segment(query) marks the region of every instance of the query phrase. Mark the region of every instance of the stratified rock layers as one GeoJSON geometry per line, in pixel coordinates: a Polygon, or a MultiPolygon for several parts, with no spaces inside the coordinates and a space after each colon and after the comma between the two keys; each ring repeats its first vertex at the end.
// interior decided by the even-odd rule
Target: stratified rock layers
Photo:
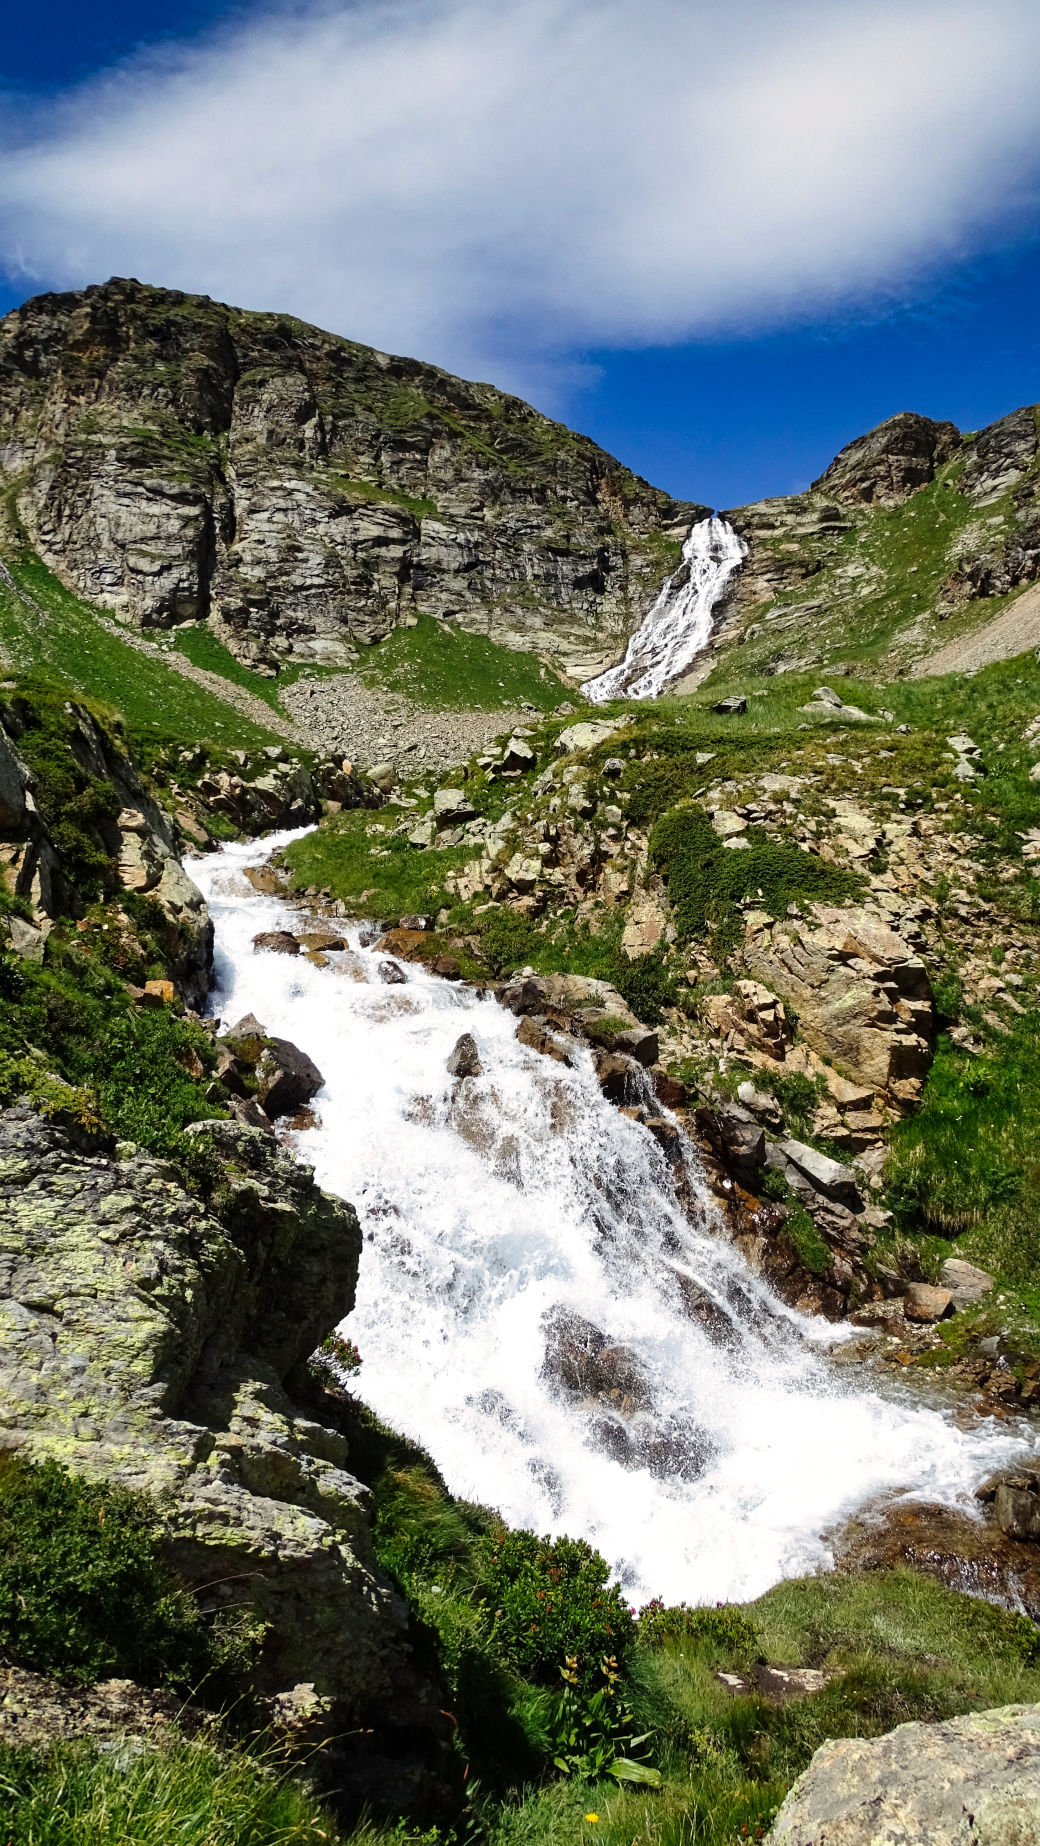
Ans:
{"type": "Polygon", "coordinates": [[[415,610],[451,620],[508,644],[546,651],[576,671],[612,656],[677,558],[675,543],[707,509],[678,502],[639,479],[591,442],[495,389],[319,331],[283,315],[245,313],[202,298],[116,279],[83,292],[37,297],[0,322],[0,466],[15,490],[18,519],[42,558],[78,593],[145,626],[213,617],[242,658],[279,654],[335,662],[350,658],[349,643],[374,641],[415,610]]]}

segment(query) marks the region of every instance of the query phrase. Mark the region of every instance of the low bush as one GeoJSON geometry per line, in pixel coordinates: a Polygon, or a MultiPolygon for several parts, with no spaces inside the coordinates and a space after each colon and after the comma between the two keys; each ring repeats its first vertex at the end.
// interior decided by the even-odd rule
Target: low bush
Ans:
{"type": "Polygon", "coordinates": [[[687,804],[662,816],[650,835],[650,858],[665,878],[679,934],[685,938],[697,938],[710,931],[724,944],[736,935],[736,907],[749,898],[776,919],[786,915],[789,904],[822,901],[839,904],[857,899],[866,890],[864,880],[858,875],[828,864],[794,844],[774,842],[761,828],[749,828],[743,837],[748,843],[746,850],[727,849],[703,808],[687,804]]]}
{"type": "Polygon", "coordinates": [[[685,1604],[666,1605],[658,1598],[641,1608],[638,1619],[638,1637],[641,1644],[652,1647],[675,1641],[686,1641],[700,1643],[734,1656],[752,1658],[760,1650],[758,1631],[738,1605],[721,1604],[711,1607],[690,1607],[685,1604]]]}
{"type": "Polygon", "coordinates": [[[144,1684],[169,1683],[186,1689],[198,1684],[212,1665],[209,1640],[194,1599],[176,1583],[159,1555],[156,1512],[144,1495],[70,1475],[51,1459],[34,1464],[9,1455],[0,1460],[0,1654],[13,1664],[70,1682],[87,1683],[109,1675],[133,1678],[144,1684]]]}
{"type": "Polygon", "coordinates": [[[566,1657],[575,1659],[578,1683],[587,1688],[595,1683],[604,1656],[624,1659],[635,1637],[635,1622],[618,1585],[609,1583],[609,1566],[585,1540],[540,1538],[527,1531],[502,1532],[483,1542],[480,1592],[493,1617],[495,1646],[521,1672],[537,1682],[555,1686],[566,1657]]]}

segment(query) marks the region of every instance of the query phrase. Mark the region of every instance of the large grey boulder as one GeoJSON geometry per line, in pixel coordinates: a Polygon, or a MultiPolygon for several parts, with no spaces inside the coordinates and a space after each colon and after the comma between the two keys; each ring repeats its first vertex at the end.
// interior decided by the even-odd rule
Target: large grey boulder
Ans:
{"type": "Polygon", "coordinates": [[[221,1211],[185,1190],[169,1166],[131,1145],[72,1139],[24,1105],[0,1113],[0,1446],[56,1459],[75,1472],[149,1491],[159,1498],[171,1560],[210,1603],[246,1595],[257,1619],[269,1624],[255,1678],[259,1690],[274,1698],[305,1681],[331,1702],[338,1722],[414,1705],[417,1685],[399,1601],[372,1556],[368,1489],[350,1473],[344,1436],[301,1414],[291,1395],[307,1357],[353,1305],[361,1237],[353,1207],[320,1191],[309,1168],[286,1159],[267,1134],[232,1122],[199,1123],[193,1135],[208,1159],[221,1211]]]}
{"type": "Polygon", "coordinates": [[[848,1739],[824,1744],[786,1797],[768,1837],[771,1846],[1031,1846],[1040,1836],[1040,1705],[1013,1705],[932,1724],[911,1723],[877,1739],[848,1739]]]}

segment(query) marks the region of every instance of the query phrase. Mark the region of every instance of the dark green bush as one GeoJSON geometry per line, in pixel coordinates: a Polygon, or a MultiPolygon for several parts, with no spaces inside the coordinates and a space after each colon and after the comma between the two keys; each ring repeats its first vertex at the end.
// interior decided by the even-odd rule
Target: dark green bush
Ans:
{"type": "Polygon", "coordinates": [[[723,1604],[712,1607],[690,1607],[684,1603],[669,1606],[656,1598],[640,1610],[638,1621],[638,1638],[641,1643],[653,1647],[672,1641],[689,1641],[703,1643],[720,1652],[745,1659],[753,1658],[760,1650],[759,1635],[740,1606],[723,1604]]]}
{"type": "Polygon", "coordinates": [[[202,1680],[210,1664],[207,1634],[193,1598],[176,1583],[158,1553],[156,1512],[143,1494],[69,1475],[52,1459],[34,1463],[8,1455],[0,1460],[0,1653],[8,1662],[71,1682],[88,1683],[105,1676],[131,1677],[145,1684],[171,1683],[187,1689],[202,1680]]]}
{"type": "Polygon", "coordinates": [[[605,1655],[623,1659],[635,1636],[633,1615],[618,1585],[609,1583],[609,1566],[585,1540],[540,1538],[527,1531],[503,1532],[483,1542],[481,1593],[494,1621],[494,1644],[522,1674],[555,1687],[566,1658],[576,1659],[579,1683],[593,1685],[605,1655]]]}
{"type": "Polygon", "coordinates": [[[676,981],[668,969],[663,953],[658,949],[635,958],[631,963],[619,954],[612,974],[613,982],[641,1023],[652,1026],[661,1023],[664,1007],[675,1004],[676,981]]]}
{"type": "Polygon", "coordinates": [[[726,848],[704,809],[691,805],[672,810],[655,825],[650,837],[650,858],[665,878],[679,933],[686,938],[702,936],[710,930],[730,937],[736,929],[735,907],[749,898],[776,919],[786,915],[789,904],[817,901],[844,903],[861,896],[865,888],[862,877],[828,864],[797,846],[773,841],[761,828],[749,828],[744,837],[749,847],[738,851],[726,848]]]}

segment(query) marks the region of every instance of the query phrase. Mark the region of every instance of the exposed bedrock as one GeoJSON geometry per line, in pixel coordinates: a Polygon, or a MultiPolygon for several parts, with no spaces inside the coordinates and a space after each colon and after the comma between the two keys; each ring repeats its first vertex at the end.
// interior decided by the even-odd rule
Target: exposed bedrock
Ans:
{"type": "Polygon", "coordinates": [[[67,584],[99,604],[146,626],[211,617],[242,657],[292,655],[340,664],[418,609],[513,645],[541,649],[576,671],[604,663],[616,651],[677,559],[677,542],[708,509],[676,501],[642,481],[591,442],[495,389],[319,331],[284,315],[247,313],[198,297],[116,279],[78,293],[38,296],[0,323],[0,465],[16,489],[17,514],[31,542],[67,584]]]}
{"type": "Polygon", "coordinates": [[[212,1170],[212,1204],[186,1193],[168,1167],[129,1144],[83,1151],[24,1105],[0,1113],[0,1442],[37,1456],[49,1455],[88,1477],[116,1481],[161,1496],[170,1559],[208,1608],[245,1603],[267,1629],[255,1681],[269,1700],[317,1699],[333,1736],[361,1722],[383,1737],[415,1733],[437,1754],[442,1701],[412,1661],[404,1608],[372,1556],[368,1490],[351,1474],[345,1437],[301,1413],[291,1394],[308,1356],[353,1305],[361,1238],[354,1209],[315,1186],[311,1170],[284,1157],[267,1134],[232,1122],[204,1122],[191,1131],[212,1170]]]}

